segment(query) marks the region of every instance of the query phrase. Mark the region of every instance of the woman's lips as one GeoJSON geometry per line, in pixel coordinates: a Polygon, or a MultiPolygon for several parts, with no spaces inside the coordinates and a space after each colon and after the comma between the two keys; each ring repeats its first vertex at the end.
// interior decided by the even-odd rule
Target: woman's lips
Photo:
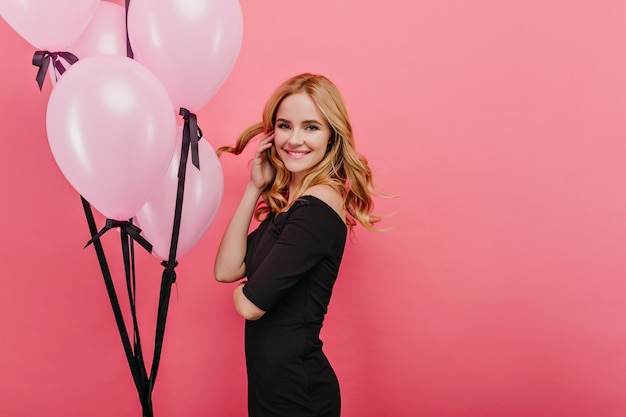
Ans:
{"type": "Polygon", "coordinates": [[[296,159],[302,158],[309,154],[310,152],[311,151],[297,150],[291,150],[285,149],[284,152],[290,157],[296,159]]]}

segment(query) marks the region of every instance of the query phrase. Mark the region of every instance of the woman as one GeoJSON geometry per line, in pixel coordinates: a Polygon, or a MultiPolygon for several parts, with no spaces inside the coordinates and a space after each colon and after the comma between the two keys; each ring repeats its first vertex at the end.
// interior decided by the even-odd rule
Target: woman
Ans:
{"type": "Polygon", "coordinates": [[[241,153],[252,138],[262,134],[252,163],[250,180],[222,240],[215,260],[215,278],[221,282],[233,282],[245,277],[249,279],[235,287],[233,298],[236,310],[246,319],[245,346],[248,381],[248,408],[250,417],[312,417],[340,415],[340,393],[337,378],[323,351],[319,335],[342,257],[348,229],[359,223],[372,231],[379,217],[372,215],[372,175],[366,160],[355,151],[351,127],[343,101],[336,87],[326,77],[303,73],[288,80],[277,89],[266,104],[262,122],[252,126],[242,133],[234,147],[219,148],[218,152],[241,153]],[[263,222],[248,236],[252,216],[263,222]]]}

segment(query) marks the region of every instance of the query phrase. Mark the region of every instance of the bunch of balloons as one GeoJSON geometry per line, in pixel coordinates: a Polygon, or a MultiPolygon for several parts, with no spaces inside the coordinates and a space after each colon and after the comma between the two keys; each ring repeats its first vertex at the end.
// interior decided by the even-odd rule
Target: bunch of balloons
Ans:
{"type": "MultiPolygon", "coordinates": [[[[181,130],[176,124],[180,107],[194,113],[208,102],[227,78],[238,56],[243,36],[243,21],[239,0],[131,0],[127,12],[121,5],[99,0],[2,0],[0,14],[14,30],[41,52],[56,57],[59,51],[70,52],[80,59],[74,65],[64,64],[66,70],[53,84],[46,115],[48,140],[54,158],[65,177],[79,193],[107,218],[121,220],[135,219],[145,236],[153,245],[153,254],[164,260],[168,258],[174,211],[180,154],[181,130]],[[134,59],[127,58],[127,40],[132,48],[134,59]]],[[[214,150],[202,139],[197,149],[201,170],[188,164],[177,258],[184,256],[201,239],[217,213],[223,193],[223,174],[214,150]]]]}

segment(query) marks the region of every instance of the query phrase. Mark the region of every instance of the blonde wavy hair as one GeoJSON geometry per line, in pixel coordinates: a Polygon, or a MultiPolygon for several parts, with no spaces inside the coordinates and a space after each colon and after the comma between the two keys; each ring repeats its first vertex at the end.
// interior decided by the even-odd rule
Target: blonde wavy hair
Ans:
{"type": "Polygon", "coordinates": [[[324,76],[305,73],[291,78],[278,87],[266,103],[262,121],[251,126],[242,132],[234,147],[225,146],[218,149],[217,154],[228,152],[237,155],[241,153],[252,139],[262,133],[274,131],[277,110],[284,99],[292,94],[305,93],[310,97],[326,120],[332,131],[327,151],[323,159],[299,181],[288,201],[287,191],[291,178],[291,174],[278,156],[274,145],[269,151],[269,161],[276,170],[275,180],[262,191],[262,198],[255,212],[255,217],[259,220],[270,212],[279,213],[288,209],[306,190],[315,185],[322,184],[329,185],[342,195],[347,214],[346,222],[350,228],[359,223],[369,230],[379,230],[373,225],[382,219],[372,214],[373,208],[372,194],[381,195],[374,187],[371,170],[365,157],[356,152],[352,129],[344,102],[336,86],[324,76]]]}

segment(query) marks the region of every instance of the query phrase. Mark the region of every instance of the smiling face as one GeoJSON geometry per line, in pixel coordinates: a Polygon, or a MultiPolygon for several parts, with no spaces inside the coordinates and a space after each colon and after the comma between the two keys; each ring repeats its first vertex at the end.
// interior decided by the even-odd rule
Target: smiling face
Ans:
{"type": "Polygon", "coordinates": [[[292,174],[292,184],[294,184],[312,168],[316,166],[325,156],[331,134],[331,130],[326,120],[310,97],[305,93],[298,93],[287,96],[277,109],[274,133],[274,142],[278,155],[286,167],[292,174]]]}

